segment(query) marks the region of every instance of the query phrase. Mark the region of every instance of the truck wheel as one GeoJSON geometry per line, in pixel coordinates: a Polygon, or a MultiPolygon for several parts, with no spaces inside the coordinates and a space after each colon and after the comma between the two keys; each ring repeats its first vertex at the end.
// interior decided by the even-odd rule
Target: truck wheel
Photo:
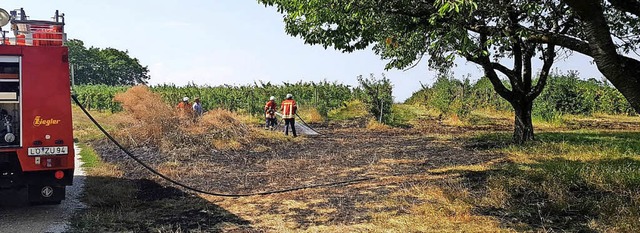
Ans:
{"type": "Polygon", "coordinates": [[[0,189],[0,206],[10,206],[12,207],[25,206],[29,204],[27,188],[26,186],[21,186],[19,187],[14,187],[6,189],[0,189]]]}
{"type": "Polygon", "coordinates": [[[39,201],[29,203],[32,205],[57,205],[61,204],[61,201],[63,200],[53,200],[51,201],[39,201]]]}
{"type": "Polygon", "coordinates": [[[60,204],[65,197],[65,186],[59,186],[37,185],[33,185],[28,187],[28,193],[30,203],[36,205],[53,205],[60,204]]]}

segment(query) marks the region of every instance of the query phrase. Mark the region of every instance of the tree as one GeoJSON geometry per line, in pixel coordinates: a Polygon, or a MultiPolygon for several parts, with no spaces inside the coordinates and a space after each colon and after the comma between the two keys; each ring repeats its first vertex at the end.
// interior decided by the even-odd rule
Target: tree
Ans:
{"type": "Polygon", "coordinates": [[[362,89],[363,96],[363,101],[368,107],[371,114],[380,122],[385,124],[390,123],[393,100],[392,91],[393,87],[389,79],[383,74],[381,79],[377,79],[372,73],[369,78],[364,78],[363,76],[359,76],[357,79],[362,89]]]}
{"type": "Polygon", "coordinates": [[[557,44],[593,58],[599,70],[625,97],[636,111],[640,113],[640,61],[623,55],[630,52],[637,53],[640,46],[640,0],[561,0],[571,7],[575,22],[580,30],[568,37],[547,36],[541,35],[540,41],[557,44]]]}
{"type": "Polygon", "coordinates": [[[330,46],[345,53],[368,48],[372,45],[374,52],[389,61],[386,68],[406,68],[415,65],[424,55],[428,55],[430,67],[441,70],[446,70],[451,67],[456,56],[460,56],[483,67],[485,74],[490,80],[496,92],[510,103],[515,111],[514,141],[521,143],[534,138],[531,116],[533,101],[543,89],[556,55],[556,47],[554,43],[528,39],[532,32],[543,34],[562,34],[573,28],[565,23],[571,20],[565,15],[569,10],[568,6],[558,7],[547,7],[539,2],[491,0],[482,1],[483,4],[462,0],[449,1],[441,0],[358,0],[258,0],[268,6],[277,6],[278,11],[285,14],[284,19],[286,32],[294,36],[300,36],[309,44],[321,44],[326,48],[330,46]],[[539,57],[543,63],[535,83],[533,57],[539,57]],[[510,83],[510,89],[503,84],[500,77],[506,77],[510,83]],[[510,69],[499,62],[510,62],[514,65],[510,69]],[[522,29],[521,25],[529,25],[528,30],[522,29]]]}
{"type": "Polygon", "coordinates": [[[74,67],[75,80],[76,84],[95,84],[118,85],[125,85],[146,84],[149,78],[147,66],[142,66],[137,58],[133,58],[129,56],[127,51],[122,51],[112,48],[101,49],[93,47],[87,49],[81,40],[73,39],[67,42],[66,45],[69,49],[69,54],[70,60],[74,67]]]}
{"type": "Polygon", "coordinates": [[[437,76],[431,88],[431,95],[429,96],[427,101],[430,106],[440,111],[441,116],[450,116],[454,115],[461,118],[467,117],[470,113],[473,100],[470,98],[471,90],[471,85],[470,80],[466,77],[463,81],[453,78],[452,74],[442,73],[437,76]]]}

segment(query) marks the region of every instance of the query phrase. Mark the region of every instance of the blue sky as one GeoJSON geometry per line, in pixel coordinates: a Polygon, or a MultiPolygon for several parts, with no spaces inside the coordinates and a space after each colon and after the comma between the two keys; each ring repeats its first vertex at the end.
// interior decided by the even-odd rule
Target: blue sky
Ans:
{"type": "MultiPolygon", "coordinates": [[[[285,33],[281,15],[273,8],[266,8],[255,0],[192,0],[178,1],[120,0],[98,1],[63,0],[50,1],[22,0],[2,0],[0,7],[8,11],[22,7],[32,19],[48,19],[57,9],[66,14],[66,30],[68,37],[84,41],[85,45],[103,48],[108,47],[129,51],[130,55],[139,59],[142,64],[148,66],[151,72],[150,84],[171,83],[182,85],[192,82],[201,85],[219,85],[223,84],[238,85],[247,84],[259,80],[275,83],[287,82],[328,80],[356,86],[358,75],[368,76],[371,72],[378,78],[383,73],[393,82],[395,101],[402,101],[421,88],[420,84],[432,84],[436,73],[428,69],[425,61],[409,71],[383,69],[386,63],[370,50],[359,51],[352,53],[341,53],[330,48],[326,50],[320,45],[312,46],[304,44],[302,39],[289,36],[285,33]]],[[[601,75],[590,60],[576,53],[570,60],[557,62],[554,66],[564,70],[578,70],[584,78],[592,77],[600,79],[601,75]]],[[[457,78],[471,74],[472,79],[478,78],[483,74],[477,66],[461,60],[454,71],[457,78]]]]}

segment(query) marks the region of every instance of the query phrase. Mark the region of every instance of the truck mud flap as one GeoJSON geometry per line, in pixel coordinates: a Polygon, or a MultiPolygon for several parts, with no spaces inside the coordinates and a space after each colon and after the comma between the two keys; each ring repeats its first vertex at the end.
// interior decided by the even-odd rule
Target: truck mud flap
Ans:
{"type": "Polygon", "coordinates": [[[65,198],[65,190],[66,192],[65,186],[36,185],[28,185],[28,192],[29,202],[33,204],[60,204],[65,198]]]}

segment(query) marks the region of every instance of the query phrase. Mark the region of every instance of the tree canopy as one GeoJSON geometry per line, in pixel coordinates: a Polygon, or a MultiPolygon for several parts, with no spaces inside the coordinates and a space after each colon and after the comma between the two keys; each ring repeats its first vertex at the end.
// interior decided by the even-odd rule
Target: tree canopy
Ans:
{"type": "Polygon", "coordinates": [[[122,51],[112,48],[101,49],[93,47],[86,48],[82,40],[72,39],[65,44],[69,49],[69,53],[70,61],[74,66],[75,84],[95,84],[118,85],[125,85],[146,84],[149,78],[147,66],[142,66],[137,58],[130,57],[127,51],[122,51]]]}
{"type": "MultiPolygon", "coordinates": [[[[518,61],[511,69],[493,62],[501,58],[511,58],[527,50],[515,48],[517,44],[537,47],[539,53],[541,45],[556,46],[584,54],[593,58],[602,74],[622,93],[636,110],[640,111],[640,68],[640,61],[624,55],[630,52],[637,52],[640,45],[640,0],[517,0],[513,1],[499,0],[258,0],[265,5],[277,7],[278,11],[285,14],[286,32],[294,36],[300,36],[309,44],[319,44],[346,52],[370,48],[384,59],[388,59],[387,68],[405,68],[413,65],[427,54],[431,68],[441,69],[450,67],[455,56],[464,57],[478,64],[487,62],[486,57],[490,55],[492,66],[504,75],[522,70],[518,61]]],[[[509,91],[497,85],[496,90],[505,94],[509,91]]]]}
{"type": "MultiPolygon", "coordinates": [[[[404,68],[414,65],[427,54],[430,67],[442,70],[446,70],[453,65],[454,57],[460,56],[483,67],[487,76],[500,96],[509,101],[516,111],[514,134],[514,141],[521,142],[533,139],[533,127],[531,121],[531,112],[533,101],[542,91],[556,55],[556,50],[553,44],[544,45],[538,42],[524,39],[525,32],[519,30],[518,23],[533,22],[538,15],[551,14],[556,9],[538,8],[523,2],[517,5],[505,4],[497,1],[481,5],[467,1],[448,2],[444,1],[431,2],[419,1],[386,1],[376,0],[354,1],[306,1],[262,0],[267,5],[277,5],[280,12],[285,13],[286,33],[304,38],[306,43],[328,46],[347,52],[366,48],[372,45],[375,53],[388,60],[387,68],[404,68]],[[532,60],[537,55],[544,61],[537,83],[533,83],[534,78],[532,60]],[[507,88],[500,79],[498,72],[509,79],[511,89],[507,88]],[[501,63],[505,61],[513,63],[512,69],[501,63]]],[[[532,25],[538,31],[550,32],[561,30],[554,26],[562,19],[546,18],[548,22],[532,25]]]]}
{"type": "Polygon", "coordinates": [[[266,6],[274,6],[284,15],[285,29],[288,34],[302,37],[307,44],[318,44],[346,52],[370,48],[384,59],[389,60],[386,69],[414,67],[426,55],[430,68],[448,70],[457,56],[482,66],[497,93],[511,104],[515,111],[515,121],[514,138],[517,143],[533,139],[533,128],[531,122],[531,112],[533,101],[543,90],[552,65],[560,56],[575,51],[593,58],[599,69],[626,98],[636,110],[640,110],[640,62],[621,54],[636,51],[640,43],[638,13],[639,0],[626,1],[622,0],[465,0],[258,0],[266,6]],[[541,67],[535,68],[533,59],[541,59],[541,67]],[[499,77],[507,77],[509,85],[505,85],[499,77]]]}

